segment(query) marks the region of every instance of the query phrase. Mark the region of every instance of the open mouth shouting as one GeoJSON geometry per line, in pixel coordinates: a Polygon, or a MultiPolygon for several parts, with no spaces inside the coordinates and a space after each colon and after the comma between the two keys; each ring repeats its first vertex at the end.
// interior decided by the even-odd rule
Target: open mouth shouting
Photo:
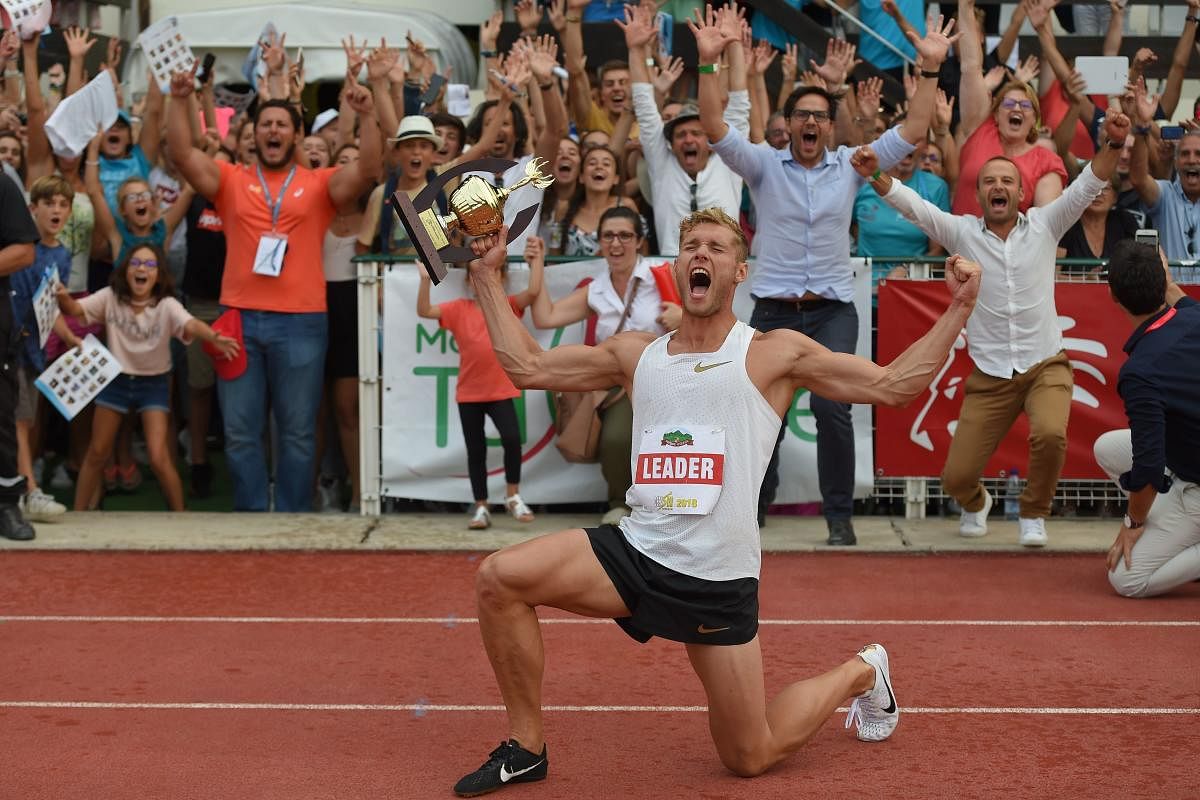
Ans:
{"type": "Polygon", "coordinates": [[[1010,199],[1007,193],[1003,192],[994,192],[988,195],[988,208],[995,213],[1002,213],[1008,210],[1010,203],[1010,199]]]}
{"type": "Polygon", "coordinates": [[[284,143],[282,137],[274,134],[269,134],[265,139],[260,153],[263,159],[270,164],[278,164],[282,162],[284,153],[284,143]]]}
{"type": "Polygon", "coordinates": [[[705,266],[693,266],[689,268],[688,281],[689,297],[695,300],[703,300],[706,296],[712,284],[711,274],[705,266]]]}
{"type": "Polygon", "coordinates": [[[1182,166],[1179,170],[1181,181],[1187,181],[1194,182],[1200,180],[1200,165],[1190,165],[1186,166],[1182,166]]]}
{"type": "Polygon", "coordinates": [[[800,142],[802,147],[806,149],[812,149],[818,147],[820,142],[819,130],[814,127],[804,129],[800,136],[800,142]]]}

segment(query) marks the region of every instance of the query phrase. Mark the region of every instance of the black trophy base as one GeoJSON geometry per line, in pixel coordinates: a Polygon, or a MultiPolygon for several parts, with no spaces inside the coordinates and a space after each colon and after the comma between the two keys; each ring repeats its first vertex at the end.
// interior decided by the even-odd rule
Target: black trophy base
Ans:
{"type": "Polygon", "coordinates": [[[417,257],[425,268],[433,284],[438,285],[447,275],[447,267],[440,256],[438,250],[420,218],[420,214],[402,189],[392,195],[392,204],[398,216],[417,252],[417,257]]]}

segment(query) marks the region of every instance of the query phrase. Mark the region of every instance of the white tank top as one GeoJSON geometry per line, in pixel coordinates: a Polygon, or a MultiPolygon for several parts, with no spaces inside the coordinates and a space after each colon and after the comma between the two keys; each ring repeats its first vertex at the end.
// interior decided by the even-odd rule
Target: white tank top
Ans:
{"type": "Polygon", "coordinates": [[[634,484],[626,496],[633,513],[621,521],[621,528],[630,545],[654,561],[680,573],[709,580],[728,580],[760,576],[761,550],[756,510],[759,491],[782,421],[746,373],[746,354],[756,331],[740,321],[734,324],[718,352],[667,354],[670,333],[650,343],[639,359],[632,386],[633,426],[632,468],[634,484]]]}

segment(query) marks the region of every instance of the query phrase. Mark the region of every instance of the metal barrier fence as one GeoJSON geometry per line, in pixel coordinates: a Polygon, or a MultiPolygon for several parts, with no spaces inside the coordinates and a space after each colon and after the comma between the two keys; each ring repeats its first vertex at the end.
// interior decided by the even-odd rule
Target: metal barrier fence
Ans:
{"type": "MultiPolygon", "coordinates": [[[[376,516],[381,513],[382,501],[381,441],[382,429],[380,408],[382,381],[379,353],[382,330],[380,326],[380,282],[389,265],[397,263],[412,264],[412,258],[367,253],[354,259],[358,267],[359,369],[361,511],[363,515],[376,516]]],[[[939,480],[934,476],[888,477],[877,475],[866,507],[884,504],[898,512],[901,503],[907,518],[923,518],[929,513],[946,513],[951,499],[942,492],[939,480]]],[[[1060,512],[1070,514],[1073,510],[1102,515],[1117,514],[1124,497],[1117,487],[1106,481],[1059,480],[1054,501],[1060,512]]],[[[937,265],[944,263],[944,257],[895,256],[867,259],[866,268],[871,269],[873,264],[909,265],[911,277],[919,279],[942,277],[937,265]]],[[[1094,259],[1059,259],[1056,265],[1068,268],[1089,268],[1088,272],[1062,272],[1060,282],[1103,281],[1106,261],[1094,259]],[[1095,267],[1101,268],[1100,272],[1090,272],[1095,267]]],[[[1200,261],[1168,262],[1178,281],[1200,284],[1200,261]]],[[[984,478],[983,482],[998,500],[1004,497],[1004,482],[1002,478],[984,478]]],[[[547,265],[580,261],[582,257],[548,256],[547,265]]],[[[522,257],[510,257],[510,263],[524,263],[522,257]]]]}

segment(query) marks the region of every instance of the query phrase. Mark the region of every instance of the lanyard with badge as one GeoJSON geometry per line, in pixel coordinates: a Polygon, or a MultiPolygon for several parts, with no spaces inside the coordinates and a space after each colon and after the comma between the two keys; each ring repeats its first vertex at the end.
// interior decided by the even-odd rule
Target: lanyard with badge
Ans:
{"type": "Polygon", "coordinates": [[[287,247],[287,235],[278,231],[278,223],[283,201],[290,184],[298,170],[294,164],[281,186],[278,196],[273,200],[266,180],[260,165],[256,165],[257,172],[266,204],[271,213],[271,231],[260,238],[254,262],[253,273],[270,277],[278,277],[282,270],[283,262],[287,247]]]}

